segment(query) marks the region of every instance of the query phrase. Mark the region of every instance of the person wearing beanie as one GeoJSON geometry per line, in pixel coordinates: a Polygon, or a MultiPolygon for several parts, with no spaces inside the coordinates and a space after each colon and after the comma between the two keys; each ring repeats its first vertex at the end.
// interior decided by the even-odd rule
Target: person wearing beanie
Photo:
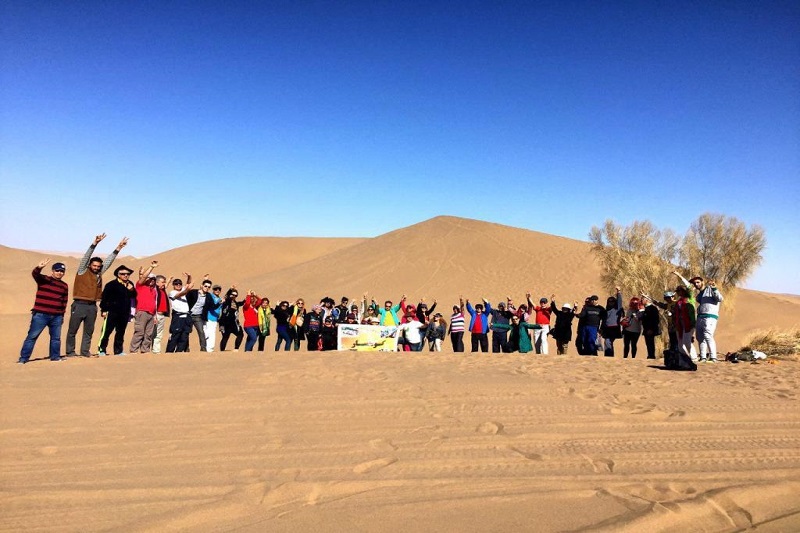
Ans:
{"type": "Polygon", "coordinates": [[[30,327],[21,349],[18,363],[25,364],[29,361],[36,342],[43,330],[48,327],[50,337],[49,356],[51,361],[59,361],[63,359],[60,354],[61,342],[61,333],[68,296],[68,285],[63,280],[66,270],[64,263],[58,262],[54,263],[51,268],[51,276],[44,275],[40,272],[50,261],[49,257],[40,262],[32,271],[32,276],[37,285],[37,289],[31,315],[30,327]]]}

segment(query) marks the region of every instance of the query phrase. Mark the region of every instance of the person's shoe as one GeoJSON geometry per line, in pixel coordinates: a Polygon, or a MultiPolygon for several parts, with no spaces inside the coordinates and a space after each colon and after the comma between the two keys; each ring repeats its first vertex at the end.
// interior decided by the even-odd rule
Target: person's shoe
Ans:
{"type": "Polygon", "coordinates": [[[716,363],[717,361],[717,359],[715,358],[711,358],[707,361],[710,363],[716,363]]]}
{"type": "Polygon", "coordinates": [[[107,353],[105,351],[101,350],[99,350],[96,355],[98,357],[102,357],[107,355],[107,353]]]}
{"type": "Polygon", "coordinates": [[[17,361],[17,364],[23,365],[27,363],[29,361],[25,360],[21,360],[21,359],[17,361]]]}
{"type": "Polygon", "coordinates": [[[65,360],[67,358],[63,357],[60,357],[56,358],[51,358],[50,361],[55,362],[61,362],[65,360]]]}
{"type": "Polygon", "coordinates": [[[119,352],[121,353],[117,353],[114,355],[119,356],[124,356],[128,354],[125,352],[119,352]]]}
{"type": "Polygon", "coordinates": [[[699,361],[701,363],[706,363],[707,361],[707,359],[705,358],[700,358],[699,361]]]}

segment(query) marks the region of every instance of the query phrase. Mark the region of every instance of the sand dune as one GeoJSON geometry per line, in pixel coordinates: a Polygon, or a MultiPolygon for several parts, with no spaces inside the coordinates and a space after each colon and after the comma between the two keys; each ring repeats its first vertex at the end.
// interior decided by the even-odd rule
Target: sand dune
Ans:
{"type": "MultiPolygon", "coordinates": [[[[800,413],[798,409],[799,363],[703,365],[696,373],[667,372],[646,360],[521,355],[313,353],[236,353],[140,355],[14,365],[28,323],[34,288],[29,272],[42,256],[38,253],[0,247],[0,327],[9,334],[0,339],[0,530],[13,531],[561,531],[800,531],[800,413]]],[[[185,270],[280,298],[373,294],[379,299],[436,297],[447,309],[460,293],[473,299],[521,298],[529,288],[537,296],[578,299],[599,290],[599,271],[583,242],[473,220],[439,217],[371,239],[228,239],[202,243],[157,254],[165,274],[185,270]]],[[[800,299],[791,296],[741,291],[733,314],[722,314],[720,349],[735,349],[749,330],[764,326],[798,324],[800,299]]],[[[144,265],[151,258],[121,258],[117,264],[144,265]]],[[[46,357],[46,334],[35,349],[35,359],[46,357]]],[[[77,259],[61,258],[73,270],[77,259]]]]}

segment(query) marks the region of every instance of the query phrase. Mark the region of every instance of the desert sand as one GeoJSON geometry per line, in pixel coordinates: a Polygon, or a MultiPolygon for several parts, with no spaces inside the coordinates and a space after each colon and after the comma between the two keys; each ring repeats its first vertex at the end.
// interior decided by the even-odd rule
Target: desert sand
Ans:
{"type": "MultiPolygon", "coordinates": [[[[7,531],[576,531],[800,531],[800,419],[798,362],[704,365],[691,374],[661,370],[659,361],[553,355],[507,354],[290,352],[151,354],[48,362],[46,333],[39,339],[32,364],[15,365],[27,327],[35,287],[29,273],[42,254],[0,247],[0,325],[4,332],[0,362],[0,529],[7,531]]],[[[446,315],[459,294],[496,301],[509,295],[520,301],[526,291],[573,301],[594,293],[604,295],[587,243],[499,225],[449,217],[440,217],[371,239],[231,239],[201,243],[158,254],[159,272],[170,275],[209,273],[216,283],[254,289],[271,300],[369,294],[379,299],[437,299],[446,315]]],[[[770,325],[789,327],[800,323],[800,298],[741,290],[730,313],[723,309],[719,335],[721,352],[737,349],[750,330],[770,325]]],[[[122,257],[115,262],[137,268],[153,259],[122,257]]],[[[53,258],[66,261],[71,284],[77,258],[53,258]]],[[[103,242],[99,254],[114,247],[103,242]]]]}

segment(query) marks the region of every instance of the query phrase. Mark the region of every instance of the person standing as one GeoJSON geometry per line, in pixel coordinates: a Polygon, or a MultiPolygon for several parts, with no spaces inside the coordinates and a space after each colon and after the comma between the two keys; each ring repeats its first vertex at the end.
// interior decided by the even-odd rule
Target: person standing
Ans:
{"type": "Polygon", "coordinates": [[[716,345],[714,336],[719,316],[720,305],[724,299],[721,293],[717,288],[715,281],[711,279],[707,282],[700,276],[696,276],[687,281],[676,272],[687,287],[691,284],[696,290],[695,301],[697,316],[695,332],[699,346],[699,357],[701,362],[717,362],[716,345]]]}
{"type": "Polygon", "coordinates": [[[491,304],[484,298],[483,300],[484,304],[478,304],[473,308],[469,300],[466,300],[466,308],[471,317],[469,329],[471,336],[471,352],[477,352],[479,347],[483,353],[488,352],[488,339],[487,334],[489,327],[489,316],[491,312],[491,304]]]}
{"type": "Polygon", "coordinates": [[[589,299],[589,303],[584,306],[579,315],[579,331],[582,326],[581,343],[583,355],[588,355],[597,356],[598,347],[597,342],[598,330],[606,319],[606,309],[598,304],[599,298],[597,295],[592,295],[589,299]]]}
{"type": "Polygon", "coordinates": [[[260,352],[264,351],[265,343],[267,338],[271,333],[271,323],[273,315],[273,311],[270,305],[270,301],[268,297],[264,297],[261,301],[259,306],[257,309],[258,333],[258,351],[260,352]]]}
{"type": "Polygon", "coordinates": [[[692,354],[692,339],[696,322],[695,306],[686,287],[680,285],[676,287],[676,296],[678,296],[678,300],[675,305],[673,313],[673,317],[680,350],[687,356],[693,359],[692,354]]]}
{"type": "Polygon", "coordinates": [[[393,305],[390,300],[385,301],[384,308],[378,310],[381,326],[397,326],[401,324],[401,321],[397,313],[401,308],[405,308],[406,295],[403,295],[399,304],[393,305]]]}
{"type": "Polygon", "coordinates": [[[170,335],[168,341],[166,350],[168,353],[183,352],[188,352],[189,343],[188,339],[192,324],[189,314],[190,310],[186,295],[193,287],[190,274],[185,273],[187,280],[185,288],[181,279],[176,279],[172,281],[173,290],[168,295],[170,301],[171,313],[171,319],[169,331],[170,335]]]}
{"type": "Polygon", "coordinates": [[[556,315],[556,319],[555,324],[552,330],[552,335],[556,342],[557,350],[557,355],[567,355],[568,351],[568,345],[572,338],[572,324],[577,311],[577,301],[572,304],[565,301],[562,305],[560,310],[556,305],[554,294],[550,299],[551,312],[556,315]]]}
{"type": "Polygon", "coordinates": [[[435,313],[427,328],[426,334],[429,346],[429,351],[442,352],[442,344],[444,340],[447,329],[447,323],[440,313],[435,313]]]}
{"type": "Polygon", "coordinates": [[[285,351],[289,351],[291,349],[292,339],[292,335],[290,331],[291,326],[290,325],[291,314],[289,302],[283,299],[272,311],[272,315],[275,319],[276,325],[276,337],[275,352],[279,351],[281,349],[281,345],[283,342],[285,351]]]}
{"type": "Polygon", "coordinates": [[[643,336],[644,336],[648,359],[656,359],[655,337],[661,335],[661,327],[660,314],[658,309],[650,297],[643,294],[641,300],[644,306],[641,323],[643,336]]]}
{"type": "Polygon", "coordinates": [[[311,311],[305,314],[303,325],[308,351],[316,351],[321,349],[321,340],[320,336],[321,328],[323,323],[322,306],[318,304],[312,306],[311,311]]]}
{"type": "Polygon", "coordinates": [[[208,313],[218,307],[211,295],[212,282],[208,278],[206,274],[201,284],[201,288],[189,290],[186,294],[187,302],[189,306],[191,322],[198,335],[200,351],[207,352],[205,324],[208,320],[208,313]]]}
{"type": "MultiPolygon", "coordinates": [[[[492,332],[492,353],[498,353],[502,352],[506,353],[510,352],[508,345],[508,329],[498,326],[509,326],[511,317],[515,315],[511,310],[507,310],[504,302],[500,301],[497,305],[497,309],[492,309],[490,314],[491,318],[491,323],[490,328],[492,332]]],[[[508,298],[509,303],[512,301],[508,298]]]]}
{"type": "Polygon", "coordinates": [[[161,347],[166,320],[170,313],[170,301],[169,296],[166,290],[167,280],[165,276],[161,275],[156,275],[155,281],[156,287],[156,312],[154,334],[152,342],[152,353],[157,354],[161,353],[161,347]]]}
{"type": "Polygon", "coordinates": [[[291,307],[289,323],[289,331],[295,351],[299,351],[301,343],[301,341],[305,340],[305,333],[304,324],[306,313],[303,299],[299,297],[291,307]]]}
{"type": "Polygon", "coordinates": [[[464,310],[465,310],[463,297],[459,296],[459,306],[453,306],[453,313],[451,316],[449,328],[451,342],[454,352],[464,352],[464,347],[463,338],[465,330],[465,319],[464,310]]]}
{"type": "Polygon", "coordinates": [[[98,351],[98,356],[105,356],[111,334],[115,332],[113,348],[115,355],[125,355],[124,348],[124,336],[130,316],[131,300],[136,294],[135,290],[131,291],[128,286],[129,278],[133,271],[126,266],[122,265],[114,271],[115,279],[107,283],[103,289],[100,307],[101,315],[104,319],[98,351]]]}
{"type": "Polygon", "coordinates": [[[216,345],[216,335],[223,302],[221,296],[222,287],[219,285],[213,285],[211,293],[211,297],[213,301],[213,306],[207,311],[207,319],[204,325],[204,331],[206,339],[206,347],[208,352],[213,352],[216,345]]]}
{"type": "Polygon", "coordinates": [[[664,311],[664,315],[668,326],[669,350],[676,351],[679,349],[679,344],[677,334],[675,328],[675,322],[673,317],[675,304],[676,304],[675,296],[675,292],[671,291],[665,291],[663,295],[664,302],[659,302],[651,299],[651,300],[655,306],[664,311]]]}
{"type": "Polygon", "coordinates": [[[235,337],[234,352],[238,352],[242,342],[244,335],[239,318],[239,310],[244,304],[244,300],[237,302],[238,294],[238,290],[233,286],[227,291],[225,299],[222,306],[219,322],[220,331],[222,335],[220,345],[220,351],[225,351],[229,339],[232,334],[235,337]]]}
{"type": "Polygon", "coordinates": [[[541,327],[534,330],[534,343],[535,353],[547,355],[549,352],[547,336],[550,330],[551,314],[552,311],[547,298],[543,297],[539,300],[539,305],[534,307],[535,315],[535,323],[541,327]]]}
{"type": "Polygon", "coordinates": [[[31,323],[26,337],[22,346],[18,363],[25,364],[29,361],[36,342],[43,330],[47,327],[50,335],[49,357],[51,361],[59,361],[63,359],[60,354],[61,342],[61,332],[68,299],[68,285],[63,280],[66,270],[64,263],[59,262],[52,264],[50,276],[44,275],[40,272],[50,261],[49,257],[39,263],[32,271],[32,276],[37,285],[34,303],[31,313],[31,323]]]}
{"type": "Polygon", "coordinates": [[[134,321],[134,331],[130,346],[130,353],[150,353],[154,329],[156,324],[155,319],[156,315],[157,301],[156,276],[151,272],[158,266],[158,261],[152,261],[147,270],[140,270],[139,277],[135,285],[136,295],[136,311],[134,321]]]}
{"type": "Polygon", "coordinates": [[[261,299],[252,291],[248,291],[244,301],[243,310],[243,327],[246,335],[245,346],[245,352],[253,351],[253,349],[256,344],[258,337],[259,326],[257,309],[261,303],[261,299]]]}
{"type": "Polygon", "coordinates": [[[623,311],[622,296],[620,288],[615,287],[616,295],[607,298],[606,311],[606,317],[602,326],[601,334],[604,339],[604,355],[607,357],[615,357],[614,345],[614,341],[622,337],[621,322],[623,315],[623,311]]]}
{"type": "Polygon", "coordinates": [[[630,352],[631,358],[635,358],[637,353],[638,340],[642,332],[642,327],[643,307],[639,298],[633,297],[629,302],[629,307],[624,316],[621,322],[624,347],[623,357],[627,358],[630,352]]]}
{"type": "Polygon", "coordinates": [[[422,350],[422,339],[421,330],[424,325],[418,320],[415,312],[409,312],[404,316],[405,320],[398,328],[398,335],[403,334],[409,347],[409,351],[417,352],[422,350]]]}
{"type": "Polygon", "coordinates": [[[83,324],[83,332],[80,349],[80,356],[90,357],[91,344],[97,316],[97,302],[102,298],[102,274],[108,270],[120,252],[126,245],[128,241],[127,237],[123,238],[112,253],[103,260],[99,257],[93,256],[96,247],[106,236],[105,232],[96,236],[79,263],[73,285],[73,302],[70,308],[70,314],[65,349],[67,357],[77,355],[75,351],[76,345],[76,334],[83,324]]]}

